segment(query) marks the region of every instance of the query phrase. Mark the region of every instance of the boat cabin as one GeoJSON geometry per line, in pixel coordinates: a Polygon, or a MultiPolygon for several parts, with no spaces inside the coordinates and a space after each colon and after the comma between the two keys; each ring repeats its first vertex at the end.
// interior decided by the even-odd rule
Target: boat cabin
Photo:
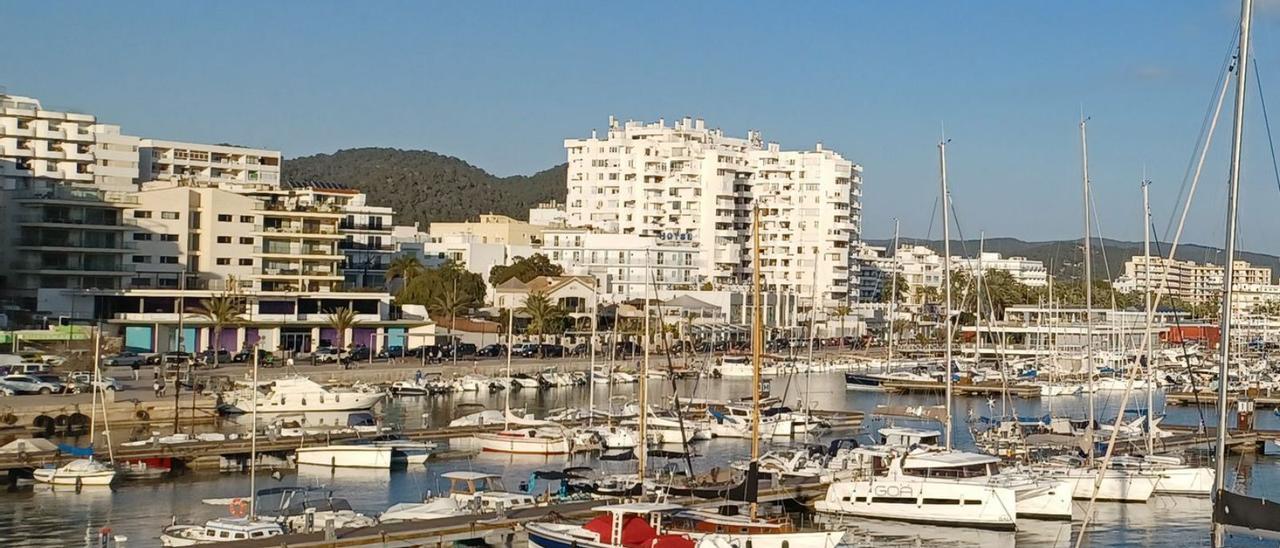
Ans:
{"type": "Polygon", "coordinates": [[[929,430],[905,427],[887,427],[879,430],[879,443],[883,445],[905,447],[910,447],[916,445],[940,445],[940,440],[942,433],[936,430],[929,430]]]}
{"type": "Polygon", "coordinates": [[[278,523],[258,520],[251,521],[243,518],[235,519],[217,519],[207,522],[203,531],[203,540],[220,542],[263,538],[283,535],[283,529],[278,523]]]}
{"type": "Polygon", "coordinates": [[[487,512],[536,505],[536,499],[532,495],[506,492],[499,475],[468,471],[455,471],[442,474],[441,477],[450,480],[449,496],[461,504],[477,504],[479,512],[487,512]]]}

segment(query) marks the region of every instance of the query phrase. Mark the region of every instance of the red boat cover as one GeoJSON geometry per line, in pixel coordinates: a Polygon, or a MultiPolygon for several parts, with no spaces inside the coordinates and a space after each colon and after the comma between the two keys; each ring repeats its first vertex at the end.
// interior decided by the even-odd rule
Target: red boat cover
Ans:
{"type": "Polygon", "coordinates": [[[689,537],[685,535],[664,534],[657,537],[653,542],[651,548],[694,548],[695,542],[689,537]]]}
{"type": "MultiPolygon", "coordinates": [[[[642,515],[628,515],[623,518],[621,545],[630,548],[644,547],[657,537],[657,533],[642,515]]],[[[607,544],[613,544],[611,537],[611,529],[612,515],[604,514],[598,516],[583,526],[587,530],[595,532],[599,535],[600,542],[607,544]]],[[[668,548],[688,548],[674,545],[668,548]]]]}

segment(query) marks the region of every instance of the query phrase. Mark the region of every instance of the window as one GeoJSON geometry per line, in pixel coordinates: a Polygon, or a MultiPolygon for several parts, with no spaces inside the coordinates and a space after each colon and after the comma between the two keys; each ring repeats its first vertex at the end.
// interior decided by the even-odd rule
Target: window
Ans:
{"type": "Polygon", "coordinates": [[[254,239],[251,237],[240,237],[239,239],[239,243],[245,245],[251,245],[254,243],[254,239]]]}
{"type": "Polygon", "coordinates": [[[132,233],[132,239],[136,241],[148,241],[152,240],[152,234],[148,233],[132,233]]]}
{"type": "Polygon", "coordinates": [[[169,242],[174,242],[178,241],[178,235],[174,234],[161,234],[159,240],[169,242]]]}
{"type": "Polygon", "coordinates": [[[232,222],[233,216],[229,214],[219,214],[216,219],[220,222],[232,222]]]}
{"type": "Polygon", "coordinates": [[[240,215],[239,219],[241,223],[252,223],[255,221],[254,220],[253,216],[247,215],[240,215]]]}
{"type": "Polygon", "coordinates": [[[135,210],[133,213],[134,218],[151,218],[151,212],[146,210],[135,210]]]}
{"type": "Polygon", "coordinates": [[[239,259],[239,265],[242,266],[252,266],[253,264],[253,259],[249,258],[243,258],[239,259]]]}
{"type": "Polygon", "coordinates": [[[218,236],[216,239],[217,243],[223,244],[227,244],[231,243],[231,237],[229,236],[218,236]]]}
{"type": "Polygon", "coordinates": [[[216,264],[219,265],[229,265],[230,263],[230,259],[228,258],[217,258],[216,260],[216,264]]]}
{"type": "Polygon", "coordinates": [[[179,219],[179,212],[167,211],[162,212],[162,219],[171,220],[175,220],[179,219]]]}
{"type": "Polygon", "coordinates": [[[160,259],[160,263],[167,264],[178,264],[178,256],[161,256],[160,259]]]}
{"type": "Polygon", "coordinates": [[[151,257],[143,255],[136,255],[132,256],[132,263],[144,264],[151,263],[151,257]]]}

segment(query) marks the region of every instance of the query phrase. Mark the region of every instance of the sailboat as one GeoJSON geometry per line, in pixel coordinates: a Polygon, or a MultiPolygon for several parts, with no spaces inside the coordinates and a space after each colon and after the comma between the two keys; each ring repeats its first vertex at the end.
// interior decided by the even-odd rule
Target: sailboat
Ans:
{"type": "MultiPolygon", "coordinates": [[[[222,542],[232,542],[279,536],[284,534],[284,528],[278,521],[257,515],[256,476],[257,465],[256,452],[258,407],[257,402],[257,390],[253,390],[250,405],[251,412],[250,481],[250,492],[255,494],[248,502],[238,498],[228,504],[232,517],[228,518],[223,517],[211,519],[202,524],[185,524],[175,523],[163,529],[160,539],[163,546],[186,546],[222,542]]],[[[253,363],[253,386],[258,386],[259,359],[260,354],[256,347],[252,348],[253,363]]]]}
{"type": "MultiPolygon", "coordinates": [[[[1235,254],[1240,177],[1241,150],[1252,15],[1252,0],[1242,0],[1239,46],[1237,57],[1229,189],[1228,194],[1228,215],[1226,235],[1226,256],[1223,279],[1219,379],[1230,379],[1231,349],[1230,338],[1232,322],[1231,314],[1233,270],[1235,254]]],[[[1228,382],[1218,382],[1218,406],[1213,519],[1213,541],[1215,546],[1222,546],[1229,530],[1244,531],[1253,535],[1280,538],[1280,503],[1231,491],[1225,485],[1226,460],[1228,382]]],[[[1252,411],[1252,402],[1239,402],[1245,410],[1252,411]]]]}
{"type": "MultiPolygon", "coordinates": [[[[572,438],[566,435],[563,427],[551,422],[520,418],[512,415],[510,405],[510,389],[505,394],[504,427],[502,431],[477,434],[475,438],[481,451],[520,454],[548,455],[568,454],[572,452],[572,438]],[[520,428],[512,428],[513,423],[520,428]]],[[[513,344],[507,344],[507,377],[512,379],[511,370],[513,344]]],[[[514,309],[509,311],[508,330],[508,341],[512,341],[512,326],[514,322],[514,309]]]]}
{"type": "MultiPolygon", "coordinates": [[[[890,447],[879,463],[888,468],[883,473],[833,482],[824,497],[815,503],[816,511],[861,517],[940,525],[1012,531],[1016,529],[1016,494],[1013,489],[988,483],[971,483],[908,473],[906,469],[911,448],[890,447]]],[[[950,254],[949,203],[946,163],[946,140],[938,144],[940,171],[944,249],[943,260],[945,311],[946,416],[944,422],[945,454],[952,454],[952,348],[953,344],[950,254]]]]}
{"type": "MultiPolygon", "coordinates": [[[[96,426],[99,392],[102,386],[100,372],[100,328],[94,327],[94,376],[89,438],[90,447],[86,449],[76,448],[68,448],[73,455],[86,457],[73,460],[59,467],[35,469],[31,474],[36,482],[58,486],[73,486],[78,490],[85,486],[110,486],[115,480],[118,474],[112,466],[94,459],[93,445],[96,435],[96,426]]],[[[109,424],[106,431],[108,452],[111,450],[109,424]]],[[[103,418],[105,425],[106,413],[104,400],[103,418]]]]}

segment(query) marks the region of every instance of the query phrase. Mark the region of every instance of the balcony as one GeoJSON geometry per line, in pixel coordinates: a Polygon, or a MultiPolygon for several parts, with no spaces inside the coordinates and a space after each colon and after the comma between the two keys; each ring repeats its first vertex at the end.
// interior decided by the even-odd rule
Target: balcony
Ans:
{"type": "Polygon", "coordinates": [[[350,223],[343,221],[338,226],[339,230],[348,231],[364,231],[390,233],[392,228],[390,225],[379,223],[350,223]]]}
{"type": "Polygon", "coordinates": [[[92,205],[104,207],[123,206],[121,207],[135,206],[139,204],[138,197],[121,192],[101,191],[92,189],[74,188],[60,186],[45,190],[23,190],[13,191],[14,199],[20,202],[27,201],[44,203],[55,202],[69,202],[75,205],[92,205]]]}
{"type": "Polygon", "coordinates": [[[269,235],[295,237],[319,237],[340,239],[345,237],[332,225],[320,225],[296,223],[290,223],[275,226],[255,225],[254,232],[259,235],[269,235]]]}
{"type": "Polygon", "coordinates": [[[84,261],[72,260],[62,263],[44,263],[37,259],[29,257],[11,262],[11,268],[17,272],[77,275],[129,275],[136,269],[130,264],[108,263],[97,261],[84,261]]]}
{"type": "Polygon", "coordinates": [[[254,255],[259,256],[277,256],[303,258],[316,258],[328,260],[339,260],[343,258],[342,254],[334,253],[332,248],[324,246],[311,246],[294,244],[289,246],[273,245],[263,245],[255,246],[254,255]]]}
{"type": "Polygon", "coordinates": [[[337,217],[344,214],[339,206],[332,204],[321,204],[317,205],[307,204],[287,204],[276,202],[258,202],[253,207],[254,210],[274,214],[294,216],[337,217]]]}
{"type": "Polygon", "coordinates": [[[136,224],[136,220],[126,218],[121,220],[100,218],[85,218],[81,216],[69,216],[43,213],[18,215],[18,224],[26,226],[41,226],[59,228],[74,228],[96,230],[120,230],[127,231],[132,230],[136,224]]]}
{"type": "Polygon", "coordinates": [[[137,249],[136,243],[131,241],[111,242],[87,242],[70,239],[61,240],[24,238],[18,242],[17,248],[21,249],[51,251],[81,252],[88,251],[106,253],[128,253],[137,249]]]}

